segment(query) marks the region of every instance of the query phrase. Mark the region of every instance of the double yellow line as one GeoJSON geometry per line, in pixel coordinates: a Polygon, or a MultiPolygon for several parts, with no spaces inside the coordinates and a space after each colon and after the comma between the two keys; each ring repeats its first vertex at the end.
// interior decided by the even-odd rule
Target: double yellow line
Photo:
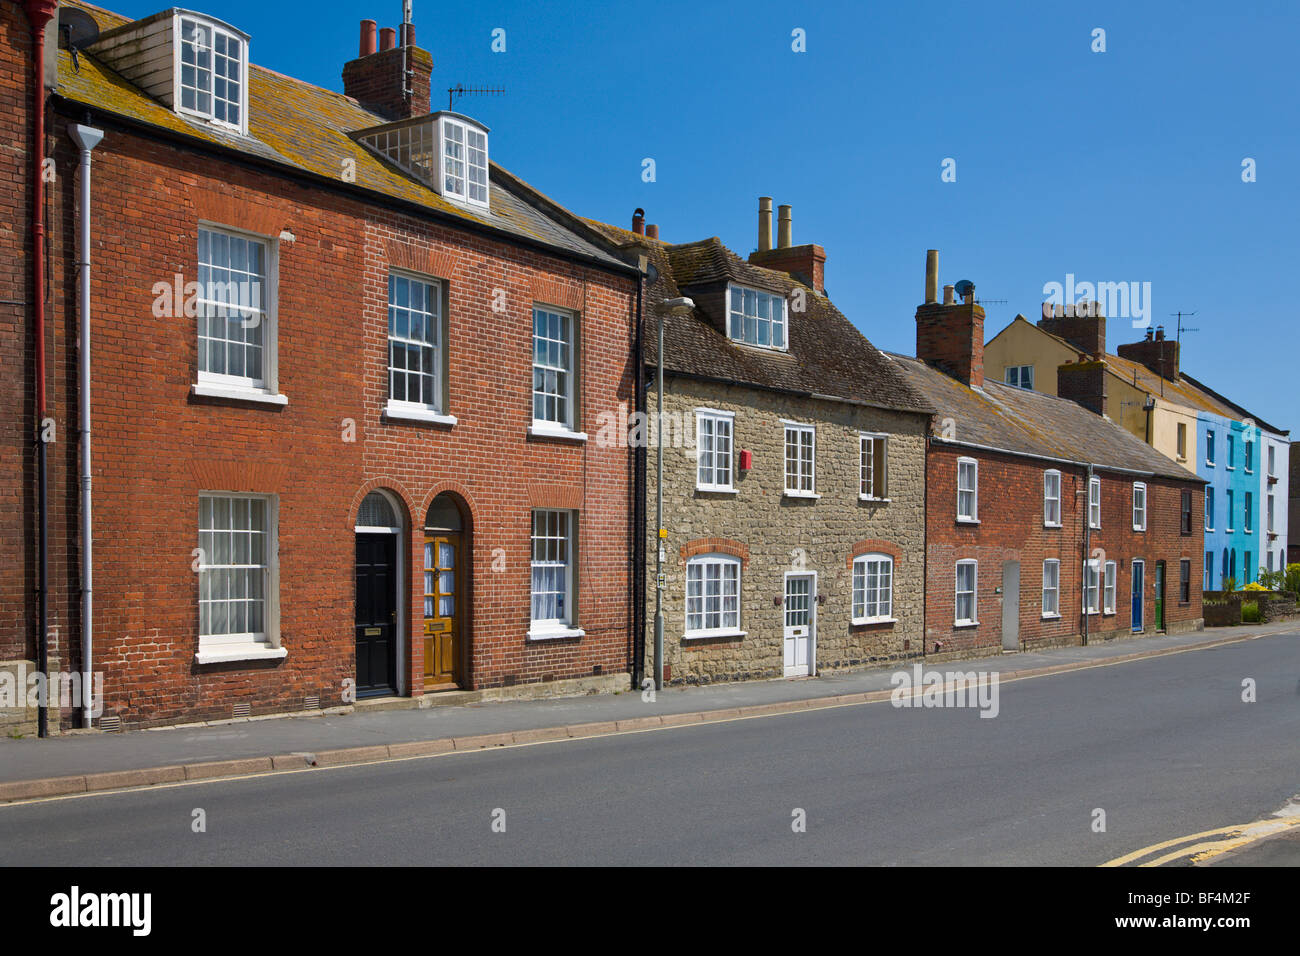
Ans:
{"type": "Polygon", "coordinates": [[[1204,831],[1157,843],[1103,863],[1101,867],[1116,867],[1128,865],[1147,867],[1159,866],[1180,859],[1189,858],[1194,863],[1202,863],[1228,852],[1275,835],[1300,824],[1300,815],[1282,817],[1277,816],[1250,823],[1204,831]],[[1161,854],[1151,859],[1143,859],[1154,854],[1161,854]]]}

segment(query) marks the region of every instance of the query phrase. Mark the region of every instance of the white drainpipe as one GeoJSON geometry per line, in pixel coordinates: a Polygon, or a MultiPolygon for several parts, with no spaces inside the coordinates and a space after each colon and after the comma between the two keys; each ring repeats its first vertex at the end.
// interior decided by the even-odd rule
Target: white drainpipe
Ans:
{"type": "Polygon", "coordinates": [[[68,134],[80,150],[79,248],[78,256],[80,337],[79,344],[79,397],[80,401],[79,428],[81,454],[80,469],[81,500],[82,660],[82,726],[91,728],[94,713],[103,703],[93,700],[93,622],[92,555],[93,547],[91,446],[90,359],[91,281],[91,153],[104,137],[103,131],[86,125],[71,125],[68,134]]]}

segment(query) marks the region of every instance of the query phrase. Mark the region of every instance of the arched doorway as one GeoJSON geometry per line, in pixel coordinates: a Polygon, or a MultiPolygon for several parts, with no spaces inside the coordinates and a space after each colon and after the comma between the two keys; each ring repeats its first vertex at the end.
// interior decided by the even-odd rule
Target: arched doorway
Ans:
{"type": "Polygon", "coordinates": [[[426,691],[458,688],[468,682],[469,584],[467,577],[470,549],[469,533],[462,504],[452,494],[444,492],[436,497],[430,505],[425,522],[424,555],[424,679],[426,691]]]}
{"type": "Polygon", "coordinates": [[[400,508],[388,493],[377,490],[369,493],[363,500],[357,516],[355,531],[355,581],[356,690],[358,698],[393,695],[399,692],[398,661],[401,648],[405,615],[402,601],[397,600],[403,574],[402,557],[403,528],[400,508]]]}

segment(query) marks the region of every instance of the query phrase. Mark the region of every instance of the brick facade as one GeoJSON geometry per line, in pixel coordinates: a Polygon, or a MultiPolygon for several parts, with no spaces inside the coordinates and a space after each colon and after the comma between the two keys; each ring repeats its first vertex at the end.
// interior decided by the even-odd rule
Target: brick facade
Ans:
{"type": "MultiPolygon", "coordinates": [[[[665,447],[664,545],[665,684],[689,684],[783,676],[784,668],[783,592],[786,573],[817,572],[816,591],[826,599],[816,607],[815,667],[818,672],[919,657],[923,618],[924,438],[927,416],[803,398],[670,376],[665,386],[665,447]],[[741,627],[743,638],[684,638],[686,563],[690,557],[711,552],[741,559],[741,627]],[[697,490],[694,444],[696,408],[733,412],[733,494],[697,490]],[[872,550],[894,557],[893,624],[851,624],[852,558],[872,550]],[[816,500],[784,497],[784,419],[816,426],[816,500]],[[859,432],[888,433],[888,502],[859,501],[859,432]],[[740,451],[752,451],[752,470],[739,472],[740,451]]],[[[656,453],[652,435],[648,456],[648,497],[646,674],[653,673],[656,453]]],[[[657,400],[653,382],[647,400],[653,415],[657,400]]]]}
{"type": "MultiPolygon", "coordinates": [[[[423,688],[423,524],[435,495],[450,491],[464,516],[468,543],[464,687],[481,688],[582,679],[627,687],[632,645],[630,578],[632,459],[627,447],[531,437],[532,306],[537,301],[577,312],[578,431],[604,410],[631,401],[636,279],[526,245],[470,231],[203,151],[147,137],[95,114],[107,136],[94,154],[92,370],[95,528],[95,670],[104,672],[105,712],[132,726],[231,716],[233,705],[248,704],[252,714],[300,709],[306,697],[337,705],[355,672],[353,527],[362,497],[380,487],[400,503],[404,573],[397,589],[406,617],[398,680],[405,694],[419,695],[423,688]],[[257,234],[275,248],[279,392],[289,399],[284,406],[196,396],[197,342],[195,319],[154,316],[155,284],[196,279],[199,220],[257,234]],[[199,494],[206,491],[247,492],[277,497],[281,660],[198,664],[198,577],[193,570],[199,494]],[[448,311],[448,412],[459,420],[454,426],[390,420],[384,414],[387,374],[387,275],[395,267],[444,282],[448,311]],[[577,512],[576,623],[583,636],[529,640],[531,509],[558,507],[577,512]]],[[[49,134],[58,177],[50,187],[50,402],[60,433],[51,453],[51,668],[79,657],[77,498],[76,150],[66,135],[69,118],[54,111],[49,134]]],[[[13,413],[2,417],[6,489],[0,502],[4,575],[0,593],[0,660],[34,654],[34,467],[31,463],[31,321],[21,306],[0,305],[0,352],[6,360],[13,413]]],[[[26,27],[9,3],[0,10],[5,49],[0,76],[0,121],[9,133],[0,152],[14,214],[0,231],[5,299],[26,299],[24,220],[28,112],[16,107],[28,84],[26,27]]]]}
{"type": "MultiPolygon", "coordinates": [[[[932,442],[927,457],[927,585],[926,652],[931,655],[975,657],[1002,649],[1003,565],[1019,561],[1019,650],[1082,643],[1083,625],[1082,566],[1087,505],[1087,474],[1084,468],[932,442]],[[955,625],[956,562],[966,559],[977,560],[976,626],[955,625]],[[965,456],[978,461],[978,525],[957,522],[957,460],[965,456]],[[1044,472],[1050,468],[1061,472],[1061,527],[1047,527],[1044,521],[1044,472]],[[1059,559],[1059,618],[1043,618],[1043,561],[1059,559]]],[[[1089,615],[1089,643],[1131,636],[1133,559],[1146,561],[1143,607],[1144,634],[1155,633],[1156,562],[1165,561],[1165,620],[1168,633],[1201,627],[1201,557],[1203,493],[1198,483],[1101,471],[1101,527],[1090,531],[1089,552],[1104,570],[1105,562],[1116,561],[1115,612],[1089,615]],[[1133,531],[1133,481],[1147,485],[1147,531],[1133,531]],[[1192,534],[1180,533],[1182,492],[1191,493],[1192,534]],[[1189,602],[1178,600],[1181,560],[1189,561],[1189,602]]]]}

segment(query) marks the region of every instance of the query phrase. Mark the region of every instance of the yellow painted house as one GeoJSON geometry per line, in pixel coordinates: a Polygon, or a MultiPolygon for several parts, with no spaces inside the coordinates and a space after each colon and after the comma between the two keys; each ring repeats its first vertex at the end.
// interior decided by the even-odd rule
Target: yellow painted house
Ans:
{"type": "MultiPolygon", "coordinates": [[[[1046,318],[1035,324],[1018,314],[1012,322],[985,344],[985,376],[1052,395],[1062,395],[1061,386],[1072,376],[1069,367],[1086,361],[1091,369],[1101,362],[1101,373],[1090,388],[1099,411],[1168,457],[1195,470],[1198,413],[1204,411],[1230,418],[1240,418],[1240,411],[1213,398],[1178,372],[1178,343],[1163,339],[1163,333],[1148,332],[1146,340],[1118,347],[1136,357],[1126,357],[1106,352],[1104,316],[1071,316],[1046,318]],[[1168,373],[1164,377],[1151,365],[1168,373]]],[[[1067,384],[1064,396],[1082,400],[1081,396],[1067,384]]]]}

